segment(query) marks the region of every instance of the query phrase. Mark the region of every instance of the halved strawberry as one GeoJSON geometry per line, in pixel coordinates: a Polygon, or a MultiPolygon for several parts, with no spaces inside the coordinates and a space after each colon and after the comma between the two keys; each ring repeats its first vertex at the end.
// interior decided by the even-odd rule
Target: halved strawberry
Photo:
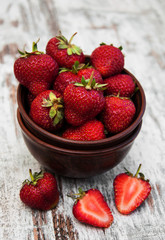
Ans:
{"type": "Polygon", "coordinates": [[[83,192],[81,188],[79,188],[79,193],[77,194],[67,195],[69,196],[75,199],[76,199],[76,201],[73,207],[73,216],[81,222],[89,224],[93,226],[106,228],[110,226],[111,225],[113,221],[113,217],[110,209],[105,201],[103,196],[99,190],[95,189],[89,189],[88,191],[84,191],[83,192]]]}
{"type": "Polygon", "coordinates": [[[136,173],[134,176],[126,168],[126,173],[122,173],[116,176],[114,180],[114,185],[115,203],[117,208],[120,213],[125,214],[129,214],[142,204],[142,203],[148,196],[150,194],[151,188],[149,181],[150,180],[145,180],[145,179],[143,174],[139,172],[141,167],[141,164],[140,164],[136,173]],[[138,179],[138,175],[140,176],[138,179]]]}

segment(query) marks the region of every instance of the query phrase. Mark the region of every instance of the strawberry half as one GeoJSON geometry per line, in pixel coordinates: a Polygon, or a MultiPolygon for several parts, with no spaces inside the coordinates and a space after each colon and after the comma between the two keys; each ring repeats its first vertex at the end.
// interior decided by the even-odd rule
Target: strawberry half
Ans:
{"type": "Polygon", "coordinates": [[[105,201],[103,196],[99,190],[95,189],[89,189],[88,191],[84,191],[83,192],[81,188],[79,188],[79,193],[77,194],[67,195],[69,196],[75,199],[76,199],[76,201],[73,207],[73,214],[75,218],[81,222],[92,225],[93,226],[107,228],[111,225],[113,221],[113,217],[110,209],[105,201]]]}
{"type": "Polygon", "coordinates": [[[136,173],[134,176],[126,168],[126,173],[122,173],[117,176],[114,180],[114,185],[115,203],[117,208],[120,213],[125,214],[129,214],[142,204],[142,203],[149,195],[151,190],[151,186],[149,182],[149,180],[145,180],[143,174],[139,172],[141,167],[141,164],[140,164],[136,173]],[[138,179],[138,175],[140,176],[138,179]]]}

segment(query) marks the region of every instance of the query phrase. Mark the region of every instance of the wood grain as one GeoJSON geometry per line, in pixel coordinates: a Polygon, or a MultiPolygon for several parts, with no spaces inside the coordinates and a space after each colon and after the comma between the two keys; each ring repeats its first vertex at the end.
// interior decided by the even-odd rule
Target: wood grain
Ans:
{"type": "Polygon", "coordinates": [[[165,162],[165,152],[164,148],[165,140],[165,96],[164,92],[165,86],[165,51],[164,47],[165,37],[165,2],[161,0],[138,1],[132,0],[107,0],[103,1],[97,0],[93,1],[59,0],[35,0],[17,1],[7,0],[1,5],[0,14],[0,98],[1,102],[0,115],[0,162],[1,166],[0,183],[0,239],[7,240],[86,240],[161,240],[165,240],[165,162]],[[120,164],[110,171],[99,176],[88,179],[70,179],[57,176],[60,193],[60,200],[58,206],[51,211],[43,212],[32,210],[22,204],[19,198],[19,191],[22,183],[28,176],[28,169],[33,167],[33,171],[38,171],[41,167],[28,151],[24,143],[16,117],[17,103],[16,98],[17,82],[13,74],[13,63],[18,56],[17,49],[23,49],[25,44],[27,51],[31,49],[32,42],[40,38],[38,49],[44,51],[48,40],[57,34],[60,29],[67,38],[71,36],[74,32],[78,32],[73,41],[83,48],[85,54],[91,54],[94,48],[98,46],[100,42],[112,43],[117,46],[122,45],[125,56],[125,67],[135,75],[142,85],[146,94],[147,106],[143,121],[142,129],[130,152],[120,164]],[[150,181],[153,188],[149,197],[135,212],[128,216],[124,216],[118,213],[114,204],[113,183],[114,176],[123,171],[124,165],[134,172],[140,162],[142,165],[142,170],[150,181]],[[99,229],[79,223],[73,216],[72,212],[73,200],[67,197],[67,193],[77,191],[78,187],[83,187],[83,189],[98,188],[103,194],[114,215],[114,222],[109,229],[99,229]]]}

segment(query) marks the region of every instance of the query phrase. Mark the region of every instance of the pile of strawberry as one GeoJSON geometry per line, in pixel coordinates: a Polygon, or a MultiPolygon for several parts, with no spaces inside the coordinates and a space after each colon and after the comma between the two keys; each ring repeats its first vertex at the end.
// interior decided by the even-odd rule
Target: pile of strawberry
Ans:
{"type": "Polygon", "coordinates": [[[30,109],[29,114],[35,123],[48,131],[58,134],[59,131],[62,132],[62,136],[68,139],[85,141],[98,140],[106,137],[105,132],[110,136],[122,131],[130,125],[134,118],[136,110],[135,106],[131,98],[135,92],[135,84],[131,76],[123,73],[124,63],[124,56],[120,48],[115,47],[112,45],[107,45],[103,43],[92,52],[90,58],[86,57],[81,49],[72,43],[73,35],[69,41],[60,33],[59,36],[54,37],[48,41],[46,48],[46,54],[37,50],[37,43],[34,42],[32,52],[23,51],[19,51],[21,55],[14,63],[14,74],[18,81],[28,89],[28,94],[27,99],[30,109]]]}
{"type": "MultiPolygon", "coordinates": [[[[114,194],[114,199],[117,210],[122,214],[126,215],[129,214],[142,204],[145,199],[149,196],[151,190],[151,186],[148,179],[145,181],[144,175],[140,172],[141,164],[140,164],[137,171],[135,175],[134,175],[126,169],[126,173],[121,173],[117,175],[113,182],[114,194]]],[[[72,210],[74,217],[78,220],[83,223],[89,224],[96,227],[101,227],[105,228],[109,227],[112,223],[114,218],[110,209],[103,195],[99,190],[94,188],[84,191],[79,187],[79,193],[75,194],[68,194],[68,196],[76,200],[73,206],[72,210]]],[[[54,208],[58,204],[59,200],[59,192],[56,179],[51,173],[42,171],[38,173],[36,171],[33,175],[30,169],[30,174],[31,180],[25,180],[22,187],[20,191],[20,197],[23,203],[32,208],[45,211],[54,208]]]]}

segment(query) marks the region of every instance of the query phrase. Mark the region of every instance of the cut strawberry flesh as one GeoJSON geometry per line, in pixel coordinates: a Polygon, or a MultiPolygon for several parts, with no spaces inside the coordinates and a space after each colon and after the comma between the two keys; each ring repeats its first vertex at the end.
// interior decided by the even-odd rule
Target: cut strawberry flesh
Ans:
{"type": "Polygon", "coordinates": [[[120,174],[120,175],[116,177],[115,184],[115,201],[118,211],[124,214],[128,214],[134,210],[146,199],[149,194],[151,189],[150,184],[146,181],[139,179],[135,177],[128,176],[127,174],[120,174]]]}
{"type": "Polygon", "coordinates": [[[89,190],[93,192],[92,193],[91,195],[91,192],[87,193],[86,194],[83,198],[78,201],[76,205],[74,205],[73,212],[74,215],[79,221],[90,224],[91,225],[99,227],[109,227],[111,224],[113,220],[113,217],[109,208],[107,204],[104,200],[103,196],[96,190],[89,190]]]}

